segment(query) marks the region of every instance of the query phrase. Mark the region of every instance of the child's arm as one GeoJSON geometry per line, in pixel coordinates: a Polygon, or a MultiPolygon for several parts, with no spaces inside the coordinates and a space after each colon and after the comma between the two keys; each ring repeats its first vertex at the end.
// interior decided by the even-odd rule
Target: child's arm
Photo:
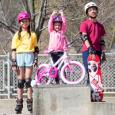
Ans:
{"type": "Polygon", "coordinates": [[[56,9],[55,12],[54,10],[50,17],[48,24],[48,29],[49,33],[53,31],[53,16],[57,13],[56,9]]]}
{"type": "Polygon", "coordinates": [[[67,29],[67,23],[66,19],[62,10],[59,11],[59,12],[61,15],[63,24],[62,22],[62,31],[65,33],[67,29]]]}
{"type": "Polygon", "coordinates": [[[13,38],[12,40],[11,51],[12,49],[11,55],[11,59],[12,65],[11,63],[12,67],[12,70],[15,71],[17,70],[17,66],[16,57],[16,53],[17,43],[18,33],[16,33],[13,38]]]}
{"type": "Polygon", "coordinates": [[[34,61],[33,66],[36,67],[38,66],[38,56],[39,52],[38,43],[37,44],[38,40],[37,42],[37,37],[36,33],[33,33],[33,36],[34,40],[33,38],[34,47],[33,45],[34,49],[34,61]]]}

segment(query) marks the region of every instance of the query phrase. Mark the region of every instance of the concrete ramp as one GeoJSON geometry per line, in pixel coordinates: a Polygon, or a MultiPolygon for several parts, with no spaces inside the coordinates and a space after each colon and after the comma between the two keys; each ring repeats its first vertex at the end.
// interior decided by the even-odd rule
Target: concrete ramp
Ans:
{"type": "Polygon", "coordinates": [[[34,88],[34,106],[33,104],[34,111],[33,115],[77,115],[75,114],[80,113],[82,115],[90,115],[90,112],[92,111],[89,111],[91,107],[90,96],[90,91],[88,87],[79,87],[66,85],[59,87],[61,86],[44,87],[34,88]]]}
{"type": "Polygon", "coordinates": [[[33,94],[34,101],[33,106],[34,112],[33,110],[33,115],[115,115],[115,103],[101,102],[103,103],[97,102],[99,103],[94,103],[90,102],[90,91],[89,87],[79,87],[68,85],[64,85],[62,86],[45,86],[35,87],[34,90],[34,96],[33,94]]]}

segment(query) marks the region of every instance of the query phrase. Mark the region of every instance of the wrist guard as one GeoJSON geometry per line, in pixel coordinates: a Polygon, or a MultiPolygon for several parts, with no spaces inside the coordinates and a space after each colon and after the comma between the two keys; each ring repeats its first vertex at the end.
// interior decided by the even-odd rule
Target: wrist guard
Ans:
{"type": "Polygon", "coordinates": [[[35,47],[35,53],[39,54],[37,53],[39,53],[39,48],[37,47],[35,47]]]}
{"type": "Polygon", "coordinates": [[[37,62],[38,60],[37,56],[34,60],[34,62],[37,62]]]}
{"type": "Polygon", "coordinates": [[[16,60],[12,59],[12,66],[17,66],[17,64],[16,60]]]}
{"type": "Polygon", "coordinates": [[[38,66],[38,58],[35,58],[33,64],[34,66],[38,66]]]}

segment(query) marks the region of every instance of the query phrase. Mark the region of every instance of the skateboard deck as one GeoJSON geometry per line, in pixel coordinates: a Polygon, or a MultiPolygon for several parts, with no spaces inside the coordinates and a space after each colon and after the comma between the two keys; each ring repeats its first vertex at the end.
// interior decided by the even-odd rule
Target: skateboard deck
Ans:
{"type": "Polygon", "coordinates": [[[103,100],[103,87],[102,84],[103,86],[102,81],[102,74],[100,64],[100,59],[98,55],[95,55],[94,59],[92,56],[93,55],[89,55],[88,60],[88,68],[89,78],[91,90],[91,101],[95,102],[99,102],[103,100]]]}

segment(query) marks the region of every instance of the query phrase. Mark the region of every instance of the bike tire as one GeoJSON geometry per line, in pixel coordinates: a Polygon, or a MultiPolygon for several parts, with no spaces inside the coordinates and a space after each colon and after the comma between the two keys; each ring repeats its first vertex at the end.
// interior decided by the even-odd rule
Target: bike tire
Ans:
{"type": "Polygon", "coordinates": [[[37,70],[35,77],[36,84],[39,85],[46,85],[50,84],[50,81],[48,68],[49,68],[48,64],[41,64],[37,70]]]}
{"type": "Polygon", "coordinates": [[[64,66],[62,68],[60,73],[62,74],[60,76],[64,83],[69,84],[78,84],[84,79],[85,75],[85,69],[83,65],[79,62],[75,61],[71,61],[68,63],[64,64],[64,66]]]}

